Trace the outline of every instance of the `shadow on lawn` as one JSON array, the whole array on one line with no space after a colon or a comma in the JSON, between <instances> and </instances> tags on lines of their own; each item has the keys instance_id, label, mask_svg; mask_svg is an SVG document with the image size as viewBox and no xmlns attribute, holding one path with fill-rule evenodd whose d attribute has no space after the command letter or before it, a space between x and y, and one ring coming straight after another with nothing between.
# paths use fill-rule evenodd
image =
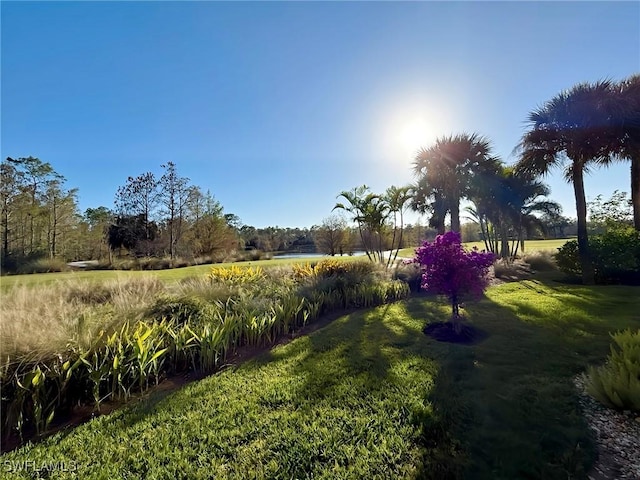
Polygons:
<instances>
[{"instance_id":1,"label":"shadow on lawn","mask_svg":"<svg viewBox=\"0 0 640 480\"><path fill-rule=\"evenodd\" d=\"M414 477L428 479L528 479L583 478L595 455L587 427L580 413L571 378L590 362L604 359L610 342L607 332L635 324L639 319L632 302L638 291L608 287L563 286L545 282L527 281L523 286L535 296L516 291L507 307L487 298L469 305L465 313L471 321L489 335L481 344L466 346L438 342L420 333L425 324L440 321L448 316L448 307L430 297L417 296L404 301L370 310L351 313L337 319L321 330L282 347L271 350L238 369L256 370L282 362L296 377L294 382L274 383L261 401L269 409L322 414L313 408L319 403L334 408L338 402L353 402L361 409L360 397L372 394L373 401L382 401L383 396L374 394L401 387L398 364L413 361L411 374L435 380L425 384L423 405L406 405L402 396L383 398L397 398L397 404L387 406L400 425L412 424L417 429L421 455ZM130 428L162 406L165 393L159 392L139 405L114 415L114 421ZM569 321L553 317L536 307L535 295L558 295L566 308L590 313ZM313 444L293 445L299 437L287 437L287 442L304 452L294 459L302 463L291 466L290 476L304 476L312 471L315 462L328 461L313 457ZM617 305L617 318L610 322L597 320ZM520 320L518 314L543 319L548 323ZM207 388L201 387L199 395L208 395ZM354 441L360 441L359 433L353 432ZM284 386L290 391L277 391Z\"/></svg>"},{"instance_id":2,"label":"shadow on lawn","mask_svg":"<svg viewBox=\"0 0 640 480\"><path fill-rule=\"evenodd\" d=\"M433 415L423 417L421 437L425 452L418 478L479 478L483 479L542 478L582 478L594 457L593 447L571 384L571 377L582 367L573 345L550 329L523 322L510 310L485 299L471 306L466 313L476 325L490 334L486 341L471 347L431 342L431 352L441 365L433 389L426 397L433 407ZM406 309L416 318L433 316L432 307L425 302L409 300Z\"/></svg>"},{"instance_id":3,"label":"shadow on lawn","mask_svg":"<svg viewBox=\"0 0 640 480\"><path fill-rule=\"evenodd\" d=\"M417 356L427 360L435 360L439 366L423 374L435 376L434 386L426 394L424 404L431 407L410 411L410 417L419 429L422 458L414 477L427 479L472 478L487 479L540 478L549 479L583 478L595 455L589 432L580 412L571 377L584 368L585 361L581 353L595 348L600 353L601 339L588 335L558 335L557 329L521 321L512 311L486 298L469 306L466 315L489 336L478 345L468 346L438 342L420 333L423 325L446 319L447 307L433 299L418 296L399 304L410 318L417 320L416 329L390 317L397 311L388 306L365 313L354 313L337 320L319 335L311 335L303 357L297 365L306 379L296 395L306 400L321 401L357 378L362 382L363 392L374 392L392 385L391 359L394 351L402 351L404 356ZM259 362L269 362L300 354L303 350L294 348L266 353ZM580 320L574 329L600 334L599 326ZM586 308L592 300L579 294L574 299L576 308ZM340 364L330 363L337 350L342 351ZM531 285L544 295L545 284ZM541 314L533 308L530 315Z\"/></svg>"}]
</instances>

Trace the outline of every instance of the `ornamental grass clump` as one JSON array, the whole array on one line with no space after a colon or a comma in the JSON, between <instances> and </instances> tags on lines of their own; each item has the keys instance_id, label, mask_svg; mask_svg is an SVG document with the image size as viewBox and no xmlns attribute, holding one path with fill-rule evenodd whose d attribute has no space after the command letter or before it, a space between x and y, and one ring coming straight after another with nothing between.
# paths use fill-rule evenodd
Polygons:
<instances>
[{"instance_id":1,"label":"ornamental grass clump","mask_svg":"<svg viewBox=\"0 0 640 480\"><path fill-rule=\"evenodd\" d=\"M451 231L439 236L432 242L426 241L416 249L416 255L413 262L420 265L422 272L421 288L427 291L447 296L452 308L452 320L460 319L459 306L463 300L480 297L488 285L488 270L496 258L494 254L490 252L479 251L475 248L469 252L461 245L461 237L459 233Z\"/></svg>"},{"instance_id":2,"label":"ornamental grass clump","mask_svg":"<svg viewBox=\"0 0 640 480\"><path fill-rule=\"evenodd\" d=\"M610 354L605 365L598 367L590 367L588 373L587 390L591 396L601 403L609 407L622 410L627 409L640 412L640 330L632 331L628 329L612 335L616 348L612 345Z\"/></svg>"}]
</instances>

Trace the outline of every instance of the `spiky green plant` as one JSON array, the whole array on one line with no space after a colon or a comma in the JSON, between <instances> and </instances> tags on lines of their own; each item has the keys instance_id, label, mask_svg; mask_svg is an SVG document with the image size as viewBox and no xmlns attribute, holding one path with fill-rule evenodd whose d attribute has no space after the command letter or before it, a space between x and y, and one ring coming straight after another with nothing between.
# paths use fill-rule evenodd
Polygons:
<instances>
[{"instance_id":1,"label":"spiky green plant","mask_svg":"<svg viewBox=\"0 0 640 480\"><path fill-rule=\"evenodd\" d=\"M605 365L598 367L590 367L588 373L588 379L586 384L587 390L596 400L609 407L619 409L627 409L640 411L640 328L635 333L628 329L612 335L614 342L611 347L611 353Z\"/></svg>"}]
</instances>

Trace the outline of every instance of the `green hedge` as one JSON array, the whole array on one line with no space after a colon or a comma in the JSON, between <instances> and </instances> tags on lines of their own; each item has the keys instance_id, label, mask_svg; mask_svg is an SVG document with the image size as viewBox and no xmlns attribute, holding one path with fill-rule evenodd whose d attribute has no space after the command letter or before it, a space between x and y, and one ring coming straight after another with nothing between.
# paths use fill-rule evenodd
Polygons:
<instances>
[{"instance_id":1,"label":"green hedge","mask_svg":"<svg viewBox=\"0 0 640 480\"><path fill-rule=\"evenodd\" d=\"M589 249L594 265L596 282L602 284L620 283L634 285L640 285L640 233L629 227L612 229L601 235L589 237ZM555 257L560 270L570 275L580 276L582 272L577 241L573 240L560 247Z\"/></svg>"}]
</instances>

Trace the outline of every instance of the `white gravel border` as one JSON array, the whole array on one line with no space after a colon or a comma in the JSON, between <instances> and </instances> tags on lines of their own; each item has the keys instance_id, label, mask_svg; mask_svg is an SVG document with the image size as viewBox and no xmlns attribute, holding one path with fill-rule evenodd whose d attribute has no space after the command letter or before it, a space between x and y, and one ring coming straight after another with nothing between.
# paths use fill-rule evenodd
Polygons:
<instances>
[{"instance_id":1,"label":"white gravel border","mask_svg":"<svg viewBox=\"0 0 640 480\"><path fill-rule=\"evenodd\" d=\"M596 439L599 457L589 475L589 480L613 479L618 480L640 480L640 415L629 411L618 411L605 407L595 400L586 392L585 386L586 374L577 375L573 380L579 395L579 402L586 420Z\"/></svg>"}]
</instances>

